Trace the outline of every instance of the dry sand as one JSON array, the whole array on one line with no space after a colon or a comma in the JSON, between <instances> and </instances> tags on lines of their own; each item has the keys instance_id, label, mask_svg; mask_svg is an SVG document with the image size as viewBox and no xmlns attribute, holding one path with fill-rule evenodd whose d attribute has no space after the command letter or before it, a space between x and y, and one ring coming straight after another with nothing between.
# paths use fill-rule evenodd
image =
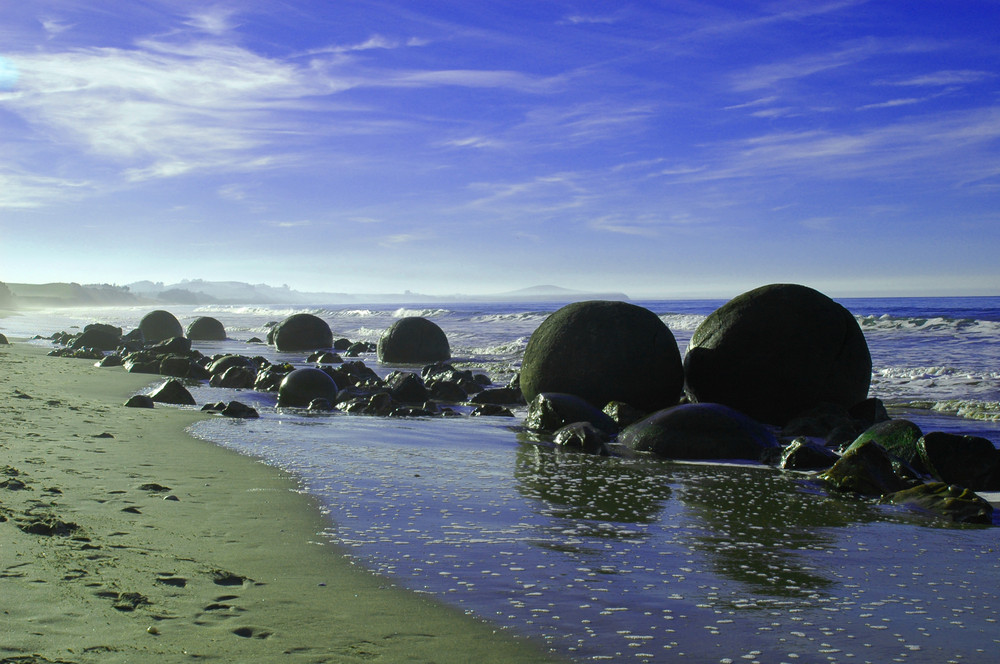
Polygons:
<instances>
[{"instance_id":1,"label":"dry sand","mask_svg":"<svg viewBox=\"0 0 1000 664\"><path fill-rule=\"evenodd\" d=\"M159 405L155 410L124 408L124 399L155 381L154 377L126 373L120 368L96 368L91 361L46 357L44 348L15 343L0 351L0 662L365 662L522 662L553 661L541 648L422 596L391 587L387 581L356 567L318 534L328 525L291 478L256 461L188 436L183 429L204 414Z\"/></svg>"}]
</instances>

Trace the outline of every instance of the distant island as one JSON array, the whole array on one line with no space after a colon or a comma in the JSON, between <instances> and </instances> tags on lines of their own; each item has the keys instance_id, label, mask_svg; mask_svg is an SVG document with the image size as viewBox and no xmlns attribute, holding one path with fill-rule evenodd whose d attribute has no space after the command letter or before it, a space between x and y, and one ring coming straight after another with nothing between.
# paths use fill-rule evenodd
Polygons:
<instances>
[{"instance_id":1,"label":"distant island","mask_svg":"<svg viewBox=\"0 0 1000 664\"><path fill-rule=\"evenodd\" d=\"M409 304L466 301L499 302L569 302L595 299L629 301L628 295L618 292L587 292L551 285L540 285L506 292L472 295L458 294L442 296L422 294L413 292L353 294L337 292L307 292L294 290L285 285L279 287L231 281L208 281L197 279L168 284L162 282L140 281L125 285L62 283L34 284L0 282L0 310L106 306L242 304L312 304Z\"/></svg>"}]
</instances>

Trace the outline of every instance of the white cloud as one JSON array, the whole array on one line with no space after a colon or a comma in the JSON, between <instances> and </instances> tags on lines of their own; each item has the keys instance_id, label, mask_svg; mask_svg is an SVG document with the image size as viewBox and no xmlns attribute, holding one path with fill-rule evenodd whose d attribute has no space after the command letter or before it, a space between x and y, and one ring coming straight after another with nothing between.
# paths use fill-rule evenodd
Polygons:
<instances>
[{"instance_id":1,"label":"white cloud","mask_svg":"<svg viewBox=\"0 0 1000 664\"><path fill-rule=\"evenodd\" d=\"M996 78L997 74L989 71L975 70L944 70L932 73L895 81L880 81L879 84L897 86L943 86L962 85L975 83Z\"/></svg>"},{"instance_id":2,"label":"white cloud","mask_svg":"<svg viewBox=\"0 0 1000 664\"><path fill-rule=\"evenodd\" d=\"M218 36L226 33L232 30L234 26L232 19L237 12L235 10L221 7L207 7L191 14L185 22L185 24L198 30L210 34Z\"/></svg>"}]
</instances>

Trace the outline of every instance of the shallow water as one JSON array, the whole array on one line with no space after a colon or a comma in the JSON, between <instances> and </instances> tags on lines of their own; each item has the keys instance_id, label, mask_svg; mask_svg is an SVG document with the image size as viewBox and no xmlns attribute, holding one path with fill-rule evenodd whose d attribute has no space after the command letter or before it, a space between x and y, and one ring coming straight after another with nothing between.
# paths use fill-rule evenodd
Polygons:
<instances>
[{"instance_id":1,"label":"shallow water","mask_svg":"<svg viewBox=\"0 0 1000 664\"><path fill-rule=\"evenodd\" d=\"M1000 638L1000 529L948 526L902 509L824 493L807 474L783 473L763 466L675 463L645 458L600 458L563 453L533 439L520 429L523 408L515 418L393 419L337 414L307 415L276 410L273 395L200 387L192 389L198 402L238 399L258 407L263 417L255 421L210 420L197 425L195 434L294 472L330 515L328 538L361 563L411 589L429 593L514 631L530 634L579 661L810 662L993 662ZM887 401L894 415L914 420L924 429L971 433L1000 441L1000 373L1000 302L997 298L846 301L864 330L875 364L872 393ZM225 323L232 340L197 345L205 353L237 352L304 364L302 353L283 353L245 340L266 334L265 323L305 309L324 316L337 336L374 341L396 317L426 314L447 332L457 363L504 382L515 373L529 335L557 305L467 304L415 308L390 307L312 308L225 307L171 308L185 324L198 315L214 315ZM133 327L146 310L114 309L0 320L0 333L52 332L97 320ZM667 322L682 350L699 323L721 302L641 302ZM381 376L394 369L364 358Z\"/></svg>"}]
</instances>

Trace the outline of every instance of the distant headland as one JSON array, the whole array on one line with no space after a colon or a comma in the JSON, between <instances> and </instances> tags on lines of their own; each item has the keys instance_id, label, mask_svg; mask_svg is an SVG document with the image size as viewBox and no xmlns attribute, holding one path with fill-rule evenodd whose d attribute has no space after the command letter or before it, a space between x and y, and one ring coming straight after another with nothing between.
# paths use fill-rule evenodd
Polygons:
<instances>
[{"instance_id":1,"label":"distant headland","mask_svg":"<svg viewBox=\"0 0 1000 664\"><path fill-rule=\"evenodd\" d=\"M232 281L208 281L197 279L168 284L162 282L140 281L124 285L64 283L33 284L0 282L0 310L109 306L243 304L372 304L385 303L402 304L458 301L509 302L569 302L595 299L629 301L629 296L619 292L588 292L551 285L539 285L516 290L487 294L427 295L406 290L402 293L358 293L297 291L285 285L279 287Z\"/></svg>"}]
</instances>

